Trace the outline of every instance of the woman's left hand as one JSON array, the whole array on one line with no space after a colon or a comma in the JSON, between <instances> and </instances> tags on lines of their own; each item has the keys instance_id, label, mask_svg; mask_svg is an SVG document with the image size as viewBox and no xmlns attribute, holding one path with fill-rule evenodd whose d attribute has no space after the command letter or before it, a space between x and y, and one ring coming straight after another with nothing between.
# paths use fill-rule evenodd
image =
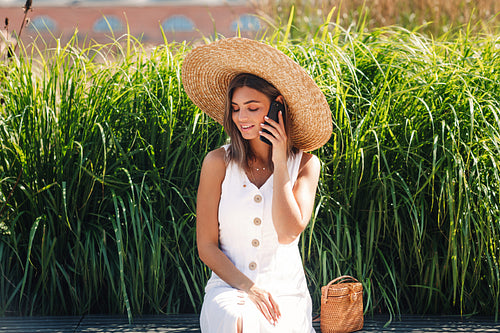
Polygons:
<instances>
[{"instance_id":1,"label":"woman's left hand","mask_svg":"<svg viewBox=\"0 0 500 333\"><path fill-rule=\"evenodd\" d=\"M269 125L265 124L261 124L261 129L267 129L271 134L261 131L261 135L268 139L272 144L272 161L275 166L281 163L286 163L287 159L288 140L284 126L283 115L281 111L279 111L278 116L279 123L274 121L266 116L265 120Z\"/></svg>"}]
</instances>

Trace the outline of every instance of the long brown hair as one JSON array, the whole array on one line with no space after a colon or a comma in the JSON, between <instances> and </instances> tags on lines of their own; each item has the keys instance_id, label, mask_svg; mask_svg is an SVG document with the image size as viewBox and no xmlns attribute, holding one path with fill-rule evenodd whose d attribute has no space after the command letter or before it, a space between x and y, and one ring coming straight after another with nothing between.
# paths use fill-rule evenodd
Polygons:
<instances>
[{"instance_id":1,"label":"long brown hair","mask_svg":"<svg viewBox=\"0 0 500 333\"><path fill-rule=\"evenodd\" d=\"M271 84L265 80L253 74L244 73L236 76L230 83L227 90L225 110L223 124L225 130L229 137L231 142L227 152L227 162L235 162L244 169L249 169L249 161L255 158L248 141L243 138L239 130L232 120L232 115L233 111L232 104L232 99L235 89L243 87L248 87L256 90L266 95L272 101L282 94ZM285 132L289 136L289 121L286 103L286 100L284 104L285 108L284 118ZM288 139L288 148L287 155L293 154L298 151ZM273 152L270 149L270 154Z\"/></svg>"}]
</instances>

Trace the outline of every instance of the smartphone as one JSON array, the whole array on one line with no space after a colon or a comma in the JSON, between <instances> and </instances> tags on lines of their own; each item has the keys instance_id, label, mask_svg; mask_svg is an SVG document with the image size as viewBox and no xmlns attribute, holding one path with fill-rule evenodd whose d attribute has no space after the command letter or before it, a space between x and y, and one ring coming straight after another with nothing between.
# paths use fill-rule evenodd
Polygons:
<instances>
[{"instance_id":1,"label":"smartphone","mask_svg":"<svg viewBox=\"0 0 500 333\"><path fill-rule=\"evenodd\" d=\"M269 118L279 123L278 116L279 111L281 111L284 119L285 113L284 115L285 110L284 106L281 102L273 101L270 106L267 116ZM270 145L271 145L271 142L266 138L261 135L260 140ZM264 129L263 129L263 132L271 134L268 130ZM265 124L269 125L269 123L265 121Z\"/></svg>"}]
</instances>

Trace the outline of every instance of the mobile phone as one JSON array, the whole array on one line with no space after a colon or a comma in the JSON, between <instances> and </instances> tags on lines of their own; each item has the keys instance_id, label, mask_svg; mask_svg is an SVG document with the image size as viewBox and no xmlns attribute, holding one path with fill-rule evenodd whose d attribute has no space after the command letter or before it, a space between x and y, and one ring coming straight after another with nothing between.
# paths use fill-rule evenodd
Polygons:
<instances>
[{"instance_id":1,"label":"mobile phone","mask_svg":"<svg viewBox=\"0 0 500 333\"><path fill-rule=\"evenodd\" d=\"M273 101L270 106L267 116L268 117L273 120L279 123L278 116L279 111L281 111L284 119L284 115L285 109L283 104L279 102L275 101ZM261 135L260 140L270 145L271 145L271 142L266 138ZM263 129L263 132L271 134L270 133L267 129ZM269 125L269 123L265 121L265 124Z\"/></svg>"}]
</instances>

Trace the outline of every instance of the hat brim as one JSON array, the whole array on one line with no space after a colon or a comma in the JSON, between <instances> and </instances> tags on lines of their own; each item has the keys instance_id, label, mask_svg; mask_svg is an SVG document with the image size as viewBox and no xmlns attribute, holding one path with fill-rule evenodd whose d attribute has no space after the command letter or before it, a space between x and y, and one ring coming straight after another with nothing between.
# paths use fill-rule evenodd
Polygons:
<instances>
[{"instance_id":1,"label":"hat brim","mask_svg":"<svg viewBox=\"0 0 500 333\"><path fill-rule=\"evenodd\" d=\"M314 81L302 67L282 52L264 43L244 38L227 38L194 48L185 58L182 68L182 78L184 89L195 105L219 123L223 124L227 88L232 79L240 73L249 73L261 77L276 87L282 94L287 104L290 122L290 131L289 136L294 146L305 151L312 151L324 145L330 138L332 131L332 120L330 108L323 93Z\"/></svg>"}]
</instances>

